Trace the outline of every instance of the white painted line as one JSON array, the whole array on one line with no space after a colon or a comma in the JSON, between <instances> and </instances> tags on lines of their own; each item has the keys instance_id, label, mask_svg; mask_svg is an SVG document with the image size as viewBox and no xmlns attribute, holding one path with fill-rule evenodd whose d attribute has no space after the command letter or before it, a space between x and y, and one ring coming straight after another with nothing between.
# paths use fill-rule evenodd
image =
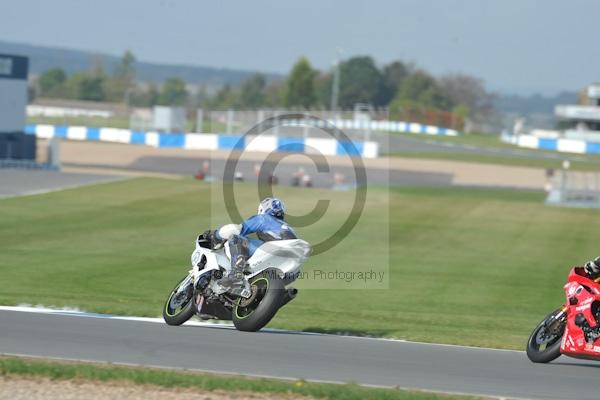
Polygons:
<instances>
[{"instance_id":1,"label":"white painted line","mask_svg":"<svg viewBox=\"0 0 600 400\"><path fill-rule=\"evenodd\" d=\"M57 192L78 188L109 183L132 179L132 177L118 177L108 176L93 182L89 182L62 186L54 188L46 189L42 189L23 192L18 194L4 195L0 195L0 200L5 199L23 197L40 195Z\"/></svg>"},{"instance_id":2,"label":"white painted line","mask_svg":"<svg viewBox=\"0 0 600 400\"><path fill-rule=\"evenodd\" d=\"M131 316L122 316L106 314L92 313L87 312L76 309L64 308L66 309L53 309L40 306L0 306L0 311L8 311L43 314L92 318L121 320L130 321L156 323L165 324L164 320L161 318L139 317ZM203 326L220 327L234 329L232 323L219 322L187 321L185 325L194 326Z\"/></svg>"}]
</instances>

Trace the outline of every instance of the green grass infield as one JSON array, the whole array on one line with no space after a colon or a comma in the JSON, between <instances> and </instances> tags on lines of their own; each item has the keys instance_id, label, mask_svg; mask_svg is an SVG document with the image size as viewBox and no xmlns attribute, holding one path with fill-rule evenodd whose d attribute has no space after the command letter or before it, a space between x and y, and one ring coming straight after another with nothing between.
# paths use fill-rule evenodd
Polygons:
<instances>
[{"instance_id":1,"label":"green grass infield","mask_svg":"<svg viewBox=\"0 0 600 400\"><path fill-rule=\"evenodd\" d=\"M358 269L385 268L387 284L370 286L359 281L346 290L345 281L334 287L299 282L300 295L282 309L268 326L292 330L388 337L420 341L515 349L522 349L529 334L539 320L565 301L562 289L569 267L599 255L597 233L600 229L600 211L545 206L543 193L506 190L447 188L408 188L388 190L372 187L357 227L337 246L308 260L305 271ZM0 292L0 305L28 304L55 307L75 307L92 312L155 317L161 314L162 305L171 289L187 271L197 233L230 221L218 203L221 193L215 185L189 180L140 178L39 195L0 200L0 274L3 283ZM312 209L320 196L332 196L331 210L315 225L296 229L301 237L315 244L329 228L339 226L347 215L344 210L353 202L353 192L331 192L322 190L276 187L276 194L287 202L289 212L296 215ZM257 194L254 186L241 184L236 196L242 215L248 216L255 212Z\"/></svg>"}]
</instances>

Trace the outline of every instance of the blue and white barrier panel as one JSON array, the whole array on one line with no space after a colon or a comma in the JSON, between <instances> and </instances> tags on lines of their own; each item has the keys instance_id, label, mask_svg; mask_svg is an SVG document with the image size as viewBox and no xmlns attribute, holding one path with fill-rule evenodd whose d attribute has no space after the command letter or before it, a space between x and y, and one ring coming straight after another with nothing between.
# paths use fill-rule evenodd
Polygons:
<instances>
[{"instance_id":1,"label":"blue and white barrier panel","mask_svg":"<svg viewBox=\"0 0 600 400\"><path fill-rule=\"evenodd\" d=\"M546 138L530 135L502 135L502 141L525 148L537 149L562 152L582 154L600 154L600 142L589 142L580 140L557 138Z\"/></svg>"},{"instance_id":2,"label":"blue and white barrier panel","mask_svg":"<svg viewBox=\"0 0 600 400\"><path fill-rule=\"evenodd\" d=\"M273 136L262 135L258 136L247 136L228 134L166 133L134 131L125 129L109 128L96 128L75 126L33 125L26 125L25 133L44 139L57 137L74 140L100 141L118 143L147 145L158 148L178 148L196 150L241 150L263 152L271 152L275 151L301 153L320 153L324 155L359 156L367 158L376 158L379 154L378 143L369 141L365 142L348 141L342 142L327 138L312 138Z\"/></svg>"},{"instance_id":3,"label":"blue and white barrier panel","mask_svg":"<svg viewBox=\"0 0 600 400\"><path fill-rule=\"evenodd\" d=\"M452 129L428 125L424 125L419 123L390 121L371 121L374 130L380 130L394 132L398 132L433 135L444 136L458 136L458 132Z\"/></svg>"}]
</instances>

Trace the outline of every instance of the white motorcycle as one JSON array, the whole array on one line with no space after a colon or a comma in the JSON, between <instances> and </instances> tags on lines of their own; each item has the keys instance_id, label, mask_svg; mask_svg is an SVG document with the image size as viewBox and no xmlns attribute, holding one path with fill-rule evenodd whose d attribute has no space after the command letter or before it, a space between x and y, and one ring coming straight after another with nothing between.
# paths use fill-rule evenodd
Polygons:
<instances>
[{"instance_id":1,"label":"white motorcycle","mask_svg":"<svg viewBox=\"0 0 600 400\"><path fill-rule=\"evenodd\" d=\"M301 239L281 240L266 242L258 248L248 260L248 265L244 272L245 278L244 287L229 290L219 285L219 280L230 272L231 266L229 250L227 245L214 249L209 238L201 234L196 241L196 247L191 257L192 267L187 276L182 279L171 292L163 308L163 318L168 325L181 325L196 314L202 319L232 320L236 328L241 331L258 331L272 319L279 309L293 299L297 293L297 289L287 286L299 276L302 264L308 259L311 251L309 243Z\"/></svg>"}]
</instances>

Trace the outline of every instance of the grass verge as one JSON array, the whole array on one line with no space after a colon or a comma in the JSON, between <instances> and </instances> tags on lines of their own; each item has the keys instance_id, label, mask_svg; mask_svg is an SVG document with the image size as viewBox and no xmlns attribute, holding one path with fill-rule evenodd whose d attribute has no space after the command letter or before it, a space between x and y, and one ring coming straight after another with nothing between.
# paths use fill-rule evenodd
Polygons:
<instances>
[{"instance_id":1,"label":"grass verge","mask_svg":"<svg viewBox=\"0 0 600 400\"><path fill-rule=\"evenodd\" d=\"M424 159L430 159L454 161L512 166L549 169L562 169L563 160L559 159L511 156L492 155L458 152L454 153L450 152L418 152L406 151L404 152L396 152L387 154L387 156L394 157ZM582 160L578 161L576 160L570 161L570 170L595 172L600 171L600 157L596 160L590 159L588 160L586 156L576 156Z\"/></svg>"},{"instance_id":2,"label":"grass verge","mask_svg":"<svg viewBox=\"0 0 600 400\"><path fill-rule=\"evenodd\" d=\"M492 148L517 148L517 146L502 142L499 135L495 134L472 133L468 134L462 133L457 136L448 136L423 134L403 133L390 133L391 136L396 135L418 140L430 142L433 141L443 143L450 143L467 145Z\"/></svg>"},{"instance_id":3,"label":"grass verge","mask_svg":"<svg viewBox=\"0 0 600 400\"><path fill-rule=\"evenodd\" d=\"M131 124L129 117L125 116L110 117L110 118L80 116L76 117L57 117L35 116L29 116L27 119L27 124L42 124L68 126L80 126L104 128L110 128L131 129ZM217 133L226 132L227 124L214 120L204 120L203 126L205 134L211 132ZM196 132L195 121L190 120L186 122L185 132ZM241 130L240 126L233 126L234 131Z\"/></svg>"},{"instance_id":4,"label":"grass verge","mask_svg":"<svg viewBox=\"0 0 600 400\"><path fill-rule=\"evenodd\" d=\"M391 389L368 388L354 384L333 384L313 383L300 380L292 381L262 378L250 378L242 376L226 376L211 374L133 367L102 365L87 363L47 361L12 357L0 357L0 375L11 375L40 376L56 380L69 380L74 379L101 382L121 382L152 385L169 388L188 388L209 391L221 390L230 392L243 391L276 394L293 394L321 399L336 399L353 400L372 399L395 400L435 400L452 399L459 400L474 399L474 397L442 395L420 392Z\"/></svg>"}]
</instances>

